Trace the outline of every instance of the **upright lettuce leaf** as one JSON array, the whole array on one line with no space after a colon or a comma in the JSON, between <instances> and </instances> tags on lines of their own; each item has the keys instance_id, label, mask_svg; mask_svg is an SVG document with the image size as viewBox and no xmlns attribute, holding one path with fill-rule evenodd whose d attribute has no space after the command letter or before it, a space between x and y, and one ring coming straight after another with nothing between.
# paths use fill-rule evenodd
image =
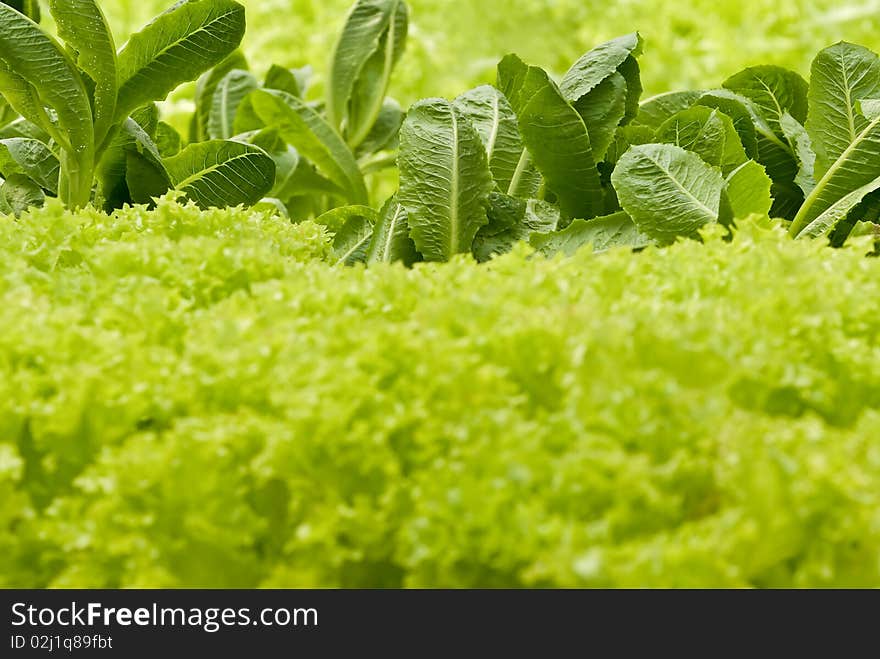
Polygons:
<instances>
[{"instance_id":1,"label":"upright lettuce leaf","mask_svg":"<svg viewBox=\"0 0 880 659\"><path fill-rule=\"evenodd\" d=\"M225 59L239 46L245 31L245 8L233 0L191 0L180 3L171 10L161 15L139 32L133 35L118 56L119 78L120 82L116 115L118 122L128 116L134 109L152 101L164 100L169 93L181 84L195 79L201 74Z\"/></svg>"},{"instance_id":2,"label":"upright lettuce leaf","mask_svg":"<svg viewBox=\"0 0 880 659\"><path fill-rule=\"evenodd\" d=\"M491 86L481 86L458 97L455 101L456 107L469 118L479 134L485 146L491 171L499 189L508 192L523 153L524 147L519 133L516 114L503 94Z\"/></svg>"},{"instance_id":3,"label":"upright lettuce leaf","mask_svg":"<svg viewBox=\"0 0 880 659\"><path fill-rule=\"evenodd\" d=\"M396 148L398 133L404 119L404 113L398 102L391 98L386 98L379 114L370 132L357 149L358 156L373 154L383 150Z\"/></svg>"},{"instance_id":4,"label":"upright lettuce leaf","mask_svg":"<svg viewBox=\"0 0 880 659\"><path fill-rule=\"evenodd\" d=\"M861 100L880 96L880 56L864 47L844 42L840 42L820 52L812 63L809 93L809 108L806 126L816 157L815 175L820 179L856 140L870 121L859 111L858 105Z\"/></svg>"},{"instance_id":5,"label":"upright lettuce leaf","mask_svg":"<svg viewBox=\"0 0 880 659\"><path fill-rule=\"evenodd\" d=\"M409 225L406 211L395 195L386 202L379 214L379 218L373 229L371 240L365 256L367 263L389 263L399 261L408 266L421 259L409 234Z\"/></svg>"},{"instance_id":6,"label":"upright lettuce leaf","mask_svg":"<svg viewBox=\"0 0 880 659\"><path fill-rule=\"evenodd\" d=\"M234 69L224 76L216 86L211 102L211 107L208 120L207 132L209 139L230 139L235 135L234 126L235 119L239 106L245 97L260 86L258 80L249 71Z\"/></svg>"},{"instance_id":7,"label":"upright lettuce leaf","mask_svg":"<svg viewBox=\"0 0 880 659\"><path fill-rule=\"evenodd\" d=\"M696 154L671 144L647 144L632 147L620 160L611 177L621 206L634 221L640 232L662 243L672 242L676 237L694 237L701 226L718 221L724 182L719 170L707 164Z\"/></svg>"},{"instance_id":8,"label":"upright lettuce leaf","mask_svg":"<svg viewBox=\"0 0 880 659\"><path fill-rule=\"evenodd\" d=\"M53 39L27 18L7 5L0 3L0 85L6 99L20 114L53 134L69 150L92 149L93 139L92 111L87 92L75 64L65 50ZM57 115L57 126L46 113L44 106L51 108Z\"/></svg>"},{"instance_id":9,"label":"upright lettuce leaf","mask_svg":"<svg viewBox=\"0 0 880 659\"><path fill-rule=\"evenodd\" d=\"M191 141L203 141L208 139L208 125L213 104L214 93L217 87L227 74L234 70L248 70L248 62L241 50L235 50L210 70L200 76L197 81L195 95L196 107L192 129Z\"/></svg>"},{"instance_id":10,"label":"upright lettuce leaf","mask_svg":"<svg viewBox=\"0 0 880 659\"><path fill-rule=\"evenodd\" d=\"M744 99L727 90L713 90L705 93L694 103L697 105L717 109L730 118L748 157L752 159L758 159L758 144L756 128Z\"/></svg>"},{"instance_id":11,"label":"upright lettuce leaf","mask_svg":"<svg viewBox=\"0 0 880 659\"><path fill-rule=\"evenodd\" d=\"M655 141L673 144L698 154L709 164L720 168L723 174L727 175L749 159L744 149L740 138L730 117L716 109L700 106L695 106L675 114L658 128Z\"/></svg>"},{"instance_id":12,"label":"upright lettuce leaf","mask_svg":"<svg viewBox=\"0 0 880 659\"><path fill-rule=\"evenodd\" d=\"M816 183L791 224L790 231L795 237L808 228L811 234L833 228L828 219L839 221L868 195L874 192L873 184L880 175L880 115L870 118L863 115L860 95L870 96L880 90L880 63L876 54L853 44L839 43L819 53L814 62L811 82L809 119L807 127L816 154L815 173ZM846 203L852 204L847 210Z\"/></svg>"},{"instance_id":13,"label":"upright lettuce leaf","mask_svg":"<svg viewBox=\"0 0 880 659\"><path fill-rule=\"evenodd\" d=\"M401 129L399 162L400 176L399 202L406 209L412 238L418 250L427 261L447 261L455 254L470 252L477 230L487 223L486 208L493 183L485 147L477 131L460 109L444 99L427 99L417 103L411 108Z\"/></svg>"},{"instance_id":14,"label":"upright lettuce leaf","mask_svg":"<svg viewBox=\"0 0 880 659\"><path fill-rule=\"evenodd\" d=\"M642 39L638 33L632 33L600 45L585 54L567 72L559 86L563 96L576 108L583 119L589 132L594 159L601 162L618 126L633 119L637 114L642 90L638 63L636 58L642 52Z\"/></svg>"},{"instance_id":15,"label":"upright lettuce leaf","mask_svg":"<svg viewBox=\"0 0 880 659\"><path fill-rule=\"evenodd\" d=\"M603 206L603 192L586 125L577 111L564 97L559 88L541 68L527 65L515 55L509 55L500 62L498 69L498 83L517 115L520 132L527 149L546 182L547 187L557 196L561 208L570 218L591 218L601 213Z\"/></svg>"},{"instance_id":16,"label":"upright lettuce leaf","mask_svg":"<svg viewBox=\"0 0 880 659\"><path fill-rule=\"evenodd\" d=\"M30 20L7 5L0 3L0 84L7 101L23 116L51 134L62 148L59 194L70 207L77 208L88 203L91 192L95 153L93 115L89 96L75 63L64 49ZM51 119L45 109L46 105L53 110L56 119Z\"/></svg>"},{"instance_id":17,"label":"upright lettuce leaf","mask_svg":"<svg viewBox=\"0 0 880 659\"><path fill-rule=\"evenodd\" d=\"M115 121L115 114L117 94L117 63L116 46L105 16L95 0L50 0L49 6L57 27L58 34L75 56L77 66L89 77L93 84L94 138L97 145L103 143Z\"/></svg>"},{"instance_id":18,"label":"upright lettuce leaf","mask_svg":"<svg viewBox=\"0 0 880 659\"><path fill-rule=\"evenodd\" d=\"M564 76L560 85L560 89L565 98L572 102L576 102L589 93L618 70L628 58L640 55L643 45L641 36L637 33L631 33L602 44L591 50L579 59Z\"/></svg>"},{"instance_id":19,"label":"upright lettuce leaf","mask_svg":"<svg viewBox=\"0 0 880 659\"><path fill-rule=\"evenodd\" d=\"M256 90L249 97L253 109L266 126L276 128L281 136L303 156L309 159L322 173L342 190L350 202L365 205L368 196L362 174L353 154L342 138L321 116L317 111L302 100L280 91L272 90Z\"/></svg>"},{"instance_id":20,"label":"upright lettuce leaf","mask_svg":"<svg viewBox=\"0 0 880 659\"><path fill-rule=\"evenodd\" d=\"M749 68L729 78L723 85L729 96L743 104L752 116L756 132L758 154L757 158L773 181L773 205L771 214L792 220L804 201L804 194L798 182L801 165L796 147L783 125L788 117L801 124L805 121L807 110L807 84L799 74L777 66L759 66Z\"/></svg>"},{"instance_id":21,"label":"upright lettuce leaf","mask_svg":"<svg viewBox=\"0 0 880 659\"><path fill-rule=\"evenodd\" d=\"M729 78L723 83L723 87L752 101L761 116L768 124L775 134L783 136L780 124L783 115L787 112L799 122L804 123L807 117L808 101L808 84L798 73L778 66L764 65L750 67Z\"/></svg>"},{"instance_id":22,"label":"upright lettuce leaf","mask_svg":"<svg viewBox=\"0 0 880 659\"><path fill-rule=\"evenodd\" d=\"M346 135L351 146L356 147L365 139L380 112L392 70L401 56L405 45L408 21L406 4L401 0L356 0L334 49L327 84L326 107L328 122Z\"/></svg>"}]
</instances>

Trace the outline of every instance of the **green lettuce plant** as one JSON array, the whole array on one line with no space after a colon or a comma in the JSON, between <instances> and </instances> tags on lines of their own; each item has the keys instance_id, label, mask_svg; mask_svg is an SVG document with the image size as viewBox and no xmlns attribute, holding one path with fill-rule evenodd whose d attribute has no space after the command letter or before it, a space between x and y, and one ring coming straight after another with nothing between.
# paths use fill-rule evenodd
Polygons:
<instances>
[{"instance_id":1,"label":"green lettuce plant","mask_svg":"<svg viewBox=\"0 0 880 659\"><path fill-rule=\"evenodd\" d=\"M109 209L131 202L145 202L174 186L200 203L232 205L257 201L274 180L274 164L260 148L213 141L166 161L159 152L155 102L164 100L171 91L217 64L237 48L246 30L244 8L232 0L192 0L179 3L132 36L119 51L99 5L93 0L51 0L48 5L57 26L57 38L48 34L23 13L0 3L0 94L20 118L5 116L4 138L0 144L0 170L6 178L2 198L6 209L18 212L41 199L44 193L57 196L70 208L80 208L93 200Z\"/></svg>"}]
</instances>

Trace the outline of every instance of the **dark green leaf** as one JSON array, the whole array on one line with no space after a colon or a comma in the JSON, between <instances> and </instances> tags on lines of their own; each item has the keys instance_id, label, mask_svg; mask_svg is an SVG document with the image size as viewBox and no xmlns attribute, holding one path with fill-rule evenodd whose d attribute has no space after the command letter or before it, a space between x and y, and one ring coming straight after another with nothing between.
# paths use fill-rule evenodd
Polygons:
<instances>
[{"instance_id":1,"label":"dark green leaf","mask_svg":"<svg viewBox=\"0 0 880 659\"><path fill-rule=\"evenodd\" d=\"M415 104L409 112L400 133L400 184L399 201L407 211L411 234L418 250L427 261L447 261L455 254L470 252L475 235L481 226L487 223L486 210L493 183L485 148L475 128L459 109L444 99L426 99Z\"/></svg>"},{"instance_id":2,"label":"dark green leaf","mask_svg":"<svg viewBox=\"0 0 880 659\"><path fill-rule=\"evenodd\" d=\"M195 133L191 141L203 141L208 139L208 124L213 104L214 93L219 83L232 70L248 70L248 63L243 53L239 50L235 50L222 61L209 71L200 76L197 83L195 92L196 110L194 115ZM236 128L235 133L245 132Z\"/></svg>"},{"instance_id":3,"label":"dark green leaf","mask_svg":"<svg viewBox=\"0 0 880 659\"><path fill-rule=\"evenodd\" d=\"M164 161L175 188L184 192L188 198L196 202L201 208L252 205L265 196L274 185L275 165L271 158L260 148L236 142L218 140L189 145L177 155Z\"/></svg>"},{"instance_id":4,"label":"dark green leaf","mask_svg":"<svg viewBox=\"0 0 880 659\"><path fill-rule=\"evenodd\" d=\"M238 69L234 69L225 75L217 85L212 98L208 122L207 132L210 139L230 139L235 135L234 124L238 109L243 99L260 86L259 82L250 72Z\"/></svg>"},{"instance_id":5,"label":"dark green leaf","mask_svg":"<svg viewBox=\"0 0 880 659\"><path fill-rule=\"evenodd\" d=\"M489 86L481 86L458 97L455 101L455 105L471 122L476 129L486 149L489 165L499 190L508 192L524 149L517 122L517 117L506 98L496 88Z\"/></svg>"},{"instance_id":6,"label":"dark green leaf","mask_svg":"<svg viewBox=\"0 0 880 659\"><path fill-rule=\"evenodd\" d=\"M704 95L703 91L694 90L690 91L680 91L663 93L650 98L641 103L636 119L636 123L651 127L655 129L675 114L690 107Z\"/></svg>"},{"instance_id":7,"label":"dark green leaf","mask_svg":"<svg viewBox=\"0 0 880 659\"><path fill-rule=\"evenodd\" d=\"M719 170L705 163L698 155L671 144L648 144L633 147L621 158L611 177L622 208L627 212L641 232L663 243L668 243L679 237L694 237L701 226L718 221L724 181Z\"/></svg>"},{"instance_id":8,"label":"dark green leaf","mask_svg":"<svg viewBox=\"0 0 880 659\"><path fill-rule=\"evenodd\" d=\"M706 162L721 169L722 173L726 175L747 161L748 157L744 150L738 134L730 118L718 110L702 106L695 106L675 114L657 129L656 142L673 144L698 154Z\"/></svg>"},{"instance_id":9,"label":"dark green leaf","mask_svg":"<svg viewBox=\"0 0 880 659\"><path fill-rule=\"evenodd\" d=\"M639 249L650 244L650 240L639 232L634 222L624 211L610 215L590 220L576 220L563 230L546 233L532 233L529 239L530 244L538 251L548 257L560 253L571 257L580 249L589 244L596 253L620 246L627 246Z\"/></svg>"},{"instance_id":10,"label":"dark green leaf","mask_svg":"<svg viewBox=\"0 0 880 659\"><path fill-rule=\"evenodd\" d=\"M26 176L53 195L57 195L59 178L59 169L60 165L58 159L48 146L41 141L29 138L0 139L0 172L7 178L17 173Z\"/></svg>"},{"instance_id":11,"label":"dark green leaf","mask_svg":"<svg viewBox=\"0 0 880 659\"><path fill-rule=\"evenodd\" d=\"M324 175L345 192L347 198L354 203L365 203L368 197L363 177L353 154L343 140L317 112L302 100L280 91L258 90L249 96L253 109L265 125L276 128L281 136L303 156L309 159Z\"/></svg>"},{"instance_id":12,"label":"dark green leaf","mask_svg":"<svg viewBox=\"0 0 880 659\"><path fill-rule=\"evenodd\" d=\"M396 195L387 201L379 214L379 218L373 230L371 240L366 255L366 263L376 263L380 262L389 263L399 261L408 266L421 259L410 236L406 210L398 201Z\"/></svg>"},{"instance_id":13,"label":"dark green leaf","mask_svg":"<svg viewBox=\"0 0 880 659\"><path fill-rule=\"evenodd\" d=\"M26 176L19 174L13 174L6 179L0 187L0 195L3 199L4 207L18 217L30 208L42 206L45 200L45 196L39 185Z\"/></svg>"},{"instance_id":14,"label":"dark green leaf","mask_svg":"<svg viewBox=\"0 0 880 659\"><path fill-rule=\"evenodd\" d=\"M117 92L117 62L115 42L103 12L94 0L49 0L50 10L55 20L59 36L75 54L76 64L93 82L94 139L98 145L102 144L115 122L115 115Z\"/></svg>"},{"instance_id":15,"label":"dark green leaf","mask_svg":"<svg viewBox=\"0 0 880 659\"><path fill-rule=\"evenodd\" d=\"M119 54L118 61L120 85L116 117L123 120L136 108L152 101L164 100L170 92L181 84L195 79L201 74L225 59L239 46L245 31L245 8L233 0L190 0L161 15L139 32L133 35Z\"/></svg>"},{"instance_id":16,"label":"dark green leaf","mask_svg":"<svg viewBox=\"0 0 880 659\"><path fill-rule=\"evenodd\" d=\"M555 194L563 211L570 217L590 218L601 212L603 205L603 193L586 126L577 111L565 100L559 89L541 68L528 66L513 54L503 59L498 68L499 86L517 114L519 128L525 144L536 166L543 176L549 189Z\"/></svg>"}]
</instances>

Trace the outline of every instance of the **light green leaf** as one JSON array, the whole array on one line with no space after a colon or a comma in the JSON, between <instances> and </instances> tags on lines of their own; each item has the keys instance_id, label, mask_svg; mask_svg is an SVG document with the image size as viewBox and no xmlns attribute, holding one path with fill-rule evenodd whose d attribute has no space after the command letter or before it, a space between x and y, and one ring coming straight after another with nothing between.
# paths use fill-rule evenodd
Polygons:
<instances>
[{"instance_id":1,"label":"light green leaf","mask_svg":"<svg viewBox=\"0 0 880 659\"><path fill-rule=\"evenodd\" d=\"M49 6L57 27L58 35L75 54L76 64L94 83L93 101L94 123L94 138L97 146L103 143L115 121L115 114L118 84L116 46L105 16L95 0L49 0Z\"/></svg>"},{"instance_id":2,"label":"light green leaf","mask_svg":"<svg viewBox=\"0 0 880 659\"><path fill-rule=\"evenodd\" d=\"M0 3L0 85L8 102L23 116L49 132L69 152L76 155L78 160L90 169L94 151L93 116L88 94L75 64L64 50L35 24L8 6ZM57 115L57 125L48 118L43 106L51 107Z\"/></svg>"},{"instance_id":3,"label":"light green leaf","mask_svg":"<svg viewBox=\"0 0 880 659\"><path fill-rule=\"evenodd\" d=\"M574 106L584 121L588 131L594 158L597 162L601 162L604 158L618 127L622 122L626 113L628 88L625 78L616 71L579 100L574 102Z\"/></svg>"},{"instance_id":4,"label":"light green leaf","mask_svg":"<svg viewBox=\"0 0 880 659\"><path fill-rule=\"evenodd\" d=\"M543 178L541 174L537 169L528 150L524 148L521 154L507 190L508 195L522 199L529 199L537 196L543 183Z\"/></svg>"},{"instance_id":5,"label":"light green leaf","mask_svg":"<svg viewBox=\"0 0 880 659\"><path fill-rule=\"evenodd\" d=\"M835 162L831 165L804 202L793 221L789 231L796 237L807 226L811 225L832 208L839 208L840 201L850 198L851 193L861 190L870 185L880 174L880 115L867 124Z\"/></svg>"},{"instance_id":6,"label":"light green leaf","mask_svg":"<svg viewBox=\"0 0 880 659\"><path fill-rule=\"evenodd\" d=\"M282 91L298 98L303 98L303 90L301 86L299 77L293 70L273 64L265 76L264 88Z\"/></svg>"},{"instance_id":7,"label":"light green leaf","mask_svg":"<svg viewBox=\"0 0 880 659\"><path fill-rule=\"evenodd\" d=\"M52 139L50 135L40 127L24 118L20 117L0 128L0 139L4 139L21 137L26 138L36 139L45 143L49 143Z\"/></svg>"},{"instance_id":8,"label":"light green leaf","mask_svg":"<svg viewBox=\"0 0 880 659\"><path fill-rule=\"evenodd\" d=\"M472 90L458 97L455 101L456 106L471 122L479 134L486 149L490 168L498 188L503 191L508 191L522 156L524 147L519 132L516 114L503 94L494 87L486 85Z\"/></svg>"},{"instance_id":9,"label":"light green leaf","mask_svg":"<svg viewBox=\"0 0 880 659\"><path fill-rule=\"evenodd\" d=\"M580 249L590 244L595 253L606 251L614 247L625 246L640 248L650 244L650 239L640 233L632 219L624 212L618 212L611 215L589 220L575 220L565 229L548 233L532 233L528 241L536 250L549 257L561 252L566 256L572 256Z\"/></svg>"},{"instance_id":10,"label":"light green leaf","mask_svg":"<svg viewBox=\"0 0 880 659\"><path fill-rule=\"evenodd\" d=\"M407 8L403 0L356 0L334 49L327 84L326 110L329 123L338 130L345 129L351 145L356 146L366 137L380 111L392 70L400 57L405 43L407 28ZM357 117L350 121L351 102L356 95L358 99Z\"/></svg>"},{"instance_id":11,"label":"light green leaf","mask_svg":"<svg viewBox=\"0 0 880 659\"><path fill-rule=\"evenodd\" d=\"M230 139L235 135L234 128L235 117L240 104L245 97L260 86L257 78L247 71L234 69L223 77L217 85L212 98L208 122L207 132L210 139Z\"/></svg>"},{"instance_id":12,"label":"light green leaf","mask_svg":"<svg viewBox=\"0 0 880 659\"><path fill-rule=\"evenodd\" d=\"M583 119L589 132L594 159L597 163L602 160L618 126L633 119L637 115L642 89L638 64L636 57L641 54L642 42L640 35L633 33L600 45L581 57L564 76L560 88L565 98L574 105Z\"/></svg>"},{"instance_id":13,"label":"light green leaf","mask_svg":"<svg viewBox=\"0 0 880 659\"><path fill-rule=\"evenodd\" d=\"M392 72L403 54L405 47L408 28L408 11L404 2L397 0L390 12L387 31L383 34L378 48L362 67L355 84L349 104L349 111L345 126L345 135L348 142L353 148L359 146L370 133L381 111L390 83Z\"/></svg>"},{"instance_id":14,"label":"light green leaf","mask_svg":"<svg viewBox=\"0 0 880 659\"><path fill-rule=\"evenodd\" d=\"M265 197L253 206L251 210L265 212L271 214L275 214L288 219L290 218L289 212L287 207L280 199L272 197Z\"/></svg>"},{"instance_id":15,"label":"light green leaf","mask_svg":"<svg viewBox=\"0 0 880 659\"><path fill-rule=\"evenodd\" d=\"M634 221L640 232L663 243L668 243L681 236L692 238L703 225L717 222L724 181L719 170L705 163L698 155L674 145L664 144L646 144L632 147L620 160L611 178L622 207Z\"/></svg>"},{"instance_id":16,"label":"light green leaf","mask_svg":"<svg viewBox=\"0 0 880 659\"><path fill-rule=\"evenodd\" d=\"M275 165L271 158L263 151L257 147L236 142L217 140L188 145L177 156L163 160L175 188L182 191L201 208L251 205L257 202L269 192L274 183Z\"/></svg>"},{"instance_id":17,"label":"light green leaf","mask_svg":"<svg viewBox=\"0 0 880 659\"><path fill-rule=\"evenodd\" d=\"M57 196L58 187L60 162L48 146L39 140L27 138L0 139L0 173L8 177L14 174L21 174L27 176L44 189Z\"/></svg>"},{"instance_id":18,"label":"light green leaf","mask_svg":"<svg viewBox=\"0 0 880 659\"><path fill-rule=\"evenodd\" d=\"M807 97L808 86L805 80L795 72L778 66L764 65L748 68L729 78L723 83L723 87L750 100L760 116L777 136L784 137L780 122L786 112L802 124L806 121L808 104Z\"/></svg>"},{"instance_id":19,"label":"light green leaf","mask_svg":"<svg viewBox=\"0 0 880 659\"><path fill-rule=\"evenodd\" d=\"M164 100L170 92L181 84L195 79L201 74L225 59L239 46L245 31L245 8L233 0L190 0L161 15L139 32L133 35L119 54L118 61L120 83L116 116L119 121L128 116L134 109L152 101Z\"/></svg>"},{"instance_id":20,"label":"light green leaf","mask_svg":"<svg viewBox=\"0 0 880 659\"><path fill-rule=\"evenodd\" d=\"M544 177L548 188L555 194L564 213L571 217L590 218L600 213L603 206L603 194L588 132L583 120L571 104L567 102L556 85L541 68L527 65L513 54L503 59L498 68L499 87L508 99L517 115L521 136L535 164Z\"/></svg>"},{"instance_id":21,"label":"light green leaf","mask_svg":"<svg viewBox=\"0 0 880 659\"><path fill-rule=\"evenodd\" d=\"M880 189L880 175L877 178L842 197L826 209L801 230L791 232L797 237L818 237L826 234L847 218L848 214L854 209L870 194Z\"/></svg>"},{"instance_id":22,"label":"light green leaf","mask_svg":"<svg viewBox=\"0 0 880 659\"><path fill-rule=\"evenodd\" d=\"M348 201L364 204L368 197L363 177L353 154L339 135L315 110L300 99L280 91L271 90L257 90L250 95L250 101L255 112L266 126L275 127L281 136L303 156L309 159L324 175L345 192Z\"/></svg>"},{"instance_id":23,"label":"light green leaf","mask_svg":"<svg viewBox=\"0 0 880 659\"><path fill-rule=\"evenodd\" d=\"M768 216L772 205L771 190L772 181L766 173L763 166L750 159L728 175L725 182L725 192L735 219L745 218L753 214Z\"/></svg>"},{"instance_id":24,"label":"light green leaf","mask_svg":"<svg viewBox=\"0 0 880 659\"><path fill-rule=\"evenodd\" d=\"M379 219L373 230L371 240L366 255L366 263L376 263L381 262L388 263L400 261L405 265L410 266L421 258L410 236L407 215L406 211L395 195L387 201L379 214Z\"/></svg>"},{"instance_id":25,"label":"light green leaf","mask_svg":"<svg viewBox=\"0 0 880 659\"><path fill-rule=\"evenodd\" d=\"M757 154L754 159L764 165L767 173L773 181L772 191L773 203L771 214L775 217L790 219L794 217L804 200L804 193L800 186L807 184L800 172L805 171L809 167L800 163L794 140L793 126L800 123L784 110L776 117L777 129L773 128L766 117L766 113L750 98L729 90L728 89L711 91L712 97L733 101L743 106L751 116L756 138ZM785 126L790 126L787 133Z\"/></svg>"},{"instance_id":26,"label":"light green leaf","mask_svg":"<svg viewBox=\"0 0 880 659\"><path fill-rule=\"evenodd\" d=\"M399 158L400 184L399 201L407 211L412 237L418 250L427 261L447 261L455 254L470 252L475 235L481 226L487 223L486 209L493 184L485 148L475 128L459 109L444 99L426 99L415 104L409 112L400 132L400 153Z\"/></svg>"},{"instance_id":27,"label":"light green leaf","mask_svg":"<svg viewBox=\"0 0 880 659\"><path fill-rule=\"evenodd\" d=\"M657 129L656 141L673 144L698 154L709 164L720 168L725 176L748 160L740 139L731 119L717 109L700 106L695 106L675 114Z\"/></svg>"},{"instance_id":28,"label":"light green leaf","mask_svg":"<svg viewBox=\"0 0 880 659\"><path fill-rule=\"evenodd\" d=\"M230 72L234 70L248 70L248 63L243 53L239 50L235 50L222 61L209 71L200 76L197 82L195 95L196 109L194 117L195 121L195 134L191 136L191 141L203 141L208 139L208 125L213 104L214 93L221 80ZM236 134L244 131L235 130Z\"/></svg>"},{"instance_id":29,"label":"light green leaf","mask_svg":"<svg viewBox=\"0 0 880 659\"><path fill-rule=\"evenodd\" d=\"M860 100L880 95L880 59L877 54L864 47L844 42L840 42L821 51L812 63L809 93L809 110L805 128L809 135L816 155L815 172L817 179L822 178L832 166L857 139L869 122L859 111L857 106Z\"/></svg>"},{"instance_id":30,"label":"light green leaf","mask_svg":"<svg viewBox=\"0 0 880 659\"><path fill-rule=\"evenodd\" d=\"M247 137L247 139L237 138L237 140L252 144L264 150L274 160L276 168L275 181L270 195L283 200L288 199L293 193L289 189L295 174L301 163L299 152L293 147L288 145L280 136L276 129L264 129Z\"/></svg>"}]
</instances>

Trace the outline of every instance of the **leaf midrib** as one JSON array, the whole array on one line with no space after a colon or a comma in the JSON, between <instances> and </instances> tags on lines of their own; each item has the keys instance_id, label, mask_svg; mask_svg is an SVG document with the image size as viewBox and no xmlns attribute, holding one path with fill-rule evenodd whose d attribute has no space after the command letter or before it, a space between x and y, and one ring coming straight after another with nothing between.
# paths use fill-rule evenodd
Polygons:
<instances>
[{"instance_id":1,"label":"leaf midrib","mask_svg":"<svg viewBox=\"0 0 880 659\"><path fill-rule=\"evenodd\" d=\"M644 156L650 161L674 183L676 187L680 190L696 204L699 208L703 209L711 221L717 219L717 212L714 212L701 201L697 198L685 187L680 183L673 173L651 155L644 152Z\"/></svg>"},{"instance_id":2,"label":"leaf midrib","mask_svg":"<svg viewBox=\"0 0 880 659\"><path fill-rule=\"evenodd\" d=\"M459 131L458 120L454 108L451 110L452 128L452 144L450 170L450 242L448 252L449 257L456 253L458 242L459 227L458 224L460 217L458 202L460 169L459 148Z\"/></svg>"},{"instance_id":3,"label":"leaf midrib","mask_svg":"<svg viewBox=\"0 0 880 659\"><path fill-rule=\"evenodd\" d=\"M398 203L396 206L395 211L389 223L384 247L383 256L383 261L390 261L391 244L395 233L397 223L400 217L402 209L402 206Z\"/></svg>"},{"instance_id":4,"label":"leaf midrib","mask_svg":"<svg viewBox=\"0 0 880 659\"><path fill-rule=\"evenodd\" d=\"M209 174L219 170L224 167L229 166L240 160L248 160L258 155L256 152L247 152L233 157L200 170L186 179L176 184L175 188L182 188L208 176Z\"/></svg>"},{"instance_id":5,"label":"leaf midrib","mask_svg":"<svg viewBox=\"0 0 880 659\"><path fill-rule=\"evenodd\" d=\"M869 133L880 124L880 116L869 123L866 127L851 143L847 148L828 170L804 202L793 221L790 228L791 235L796 236L802 231L805 217L827 186L832 177L849 161L849 157L861 144Z\"/></svg>"}]
</instances>

